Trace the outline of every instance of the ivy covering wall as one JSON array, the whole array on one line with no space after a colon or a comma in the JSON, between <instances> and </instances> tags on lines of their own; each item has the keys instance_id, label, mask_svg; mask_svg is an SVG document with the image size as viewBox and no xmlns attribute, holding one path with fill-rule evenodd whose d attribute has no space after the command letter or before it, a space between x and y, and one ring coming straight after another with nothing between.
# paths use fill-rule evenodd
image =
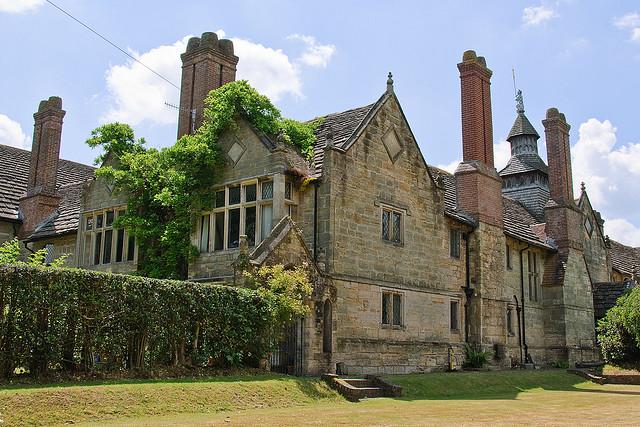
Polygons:
<instances>
[{"instance_id":1,"label":"ivy covering wall","mask_svg":"<svg viewBox=\"0 0 640 427\"><path fill-rule=\"evenodd\" d=\"M287 323L304 314L306 307L300 303L310 293L310 286L304 277L294 282L301 285L296 299L289 290L280 293L279 288L292 281L282 277L283 271L267 271L262 275L264 286L257 285L255 289L239 288L211 284L154 279L74 269L42 267L26 265L0 266L0 373L5 379L20 370L26 370L32 375L42 375L54 370L70 370L99 371L148 368L161 365L222 366L255 365L270 349Z\"/></svg>"}]
</instances>

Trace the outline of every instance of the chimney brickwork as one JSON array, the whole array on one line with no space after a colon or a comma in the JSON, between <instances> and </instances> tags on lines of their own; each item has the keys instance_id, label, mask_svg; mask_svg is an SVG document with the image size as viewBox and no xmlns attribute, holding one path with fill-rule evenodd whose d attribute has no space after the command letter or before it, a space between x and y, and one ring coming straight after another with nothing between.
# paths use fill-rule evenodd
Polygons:
<instances>
[{"instance_id":1,"label":"chimney brickwork","mask_svg":"<svg viewBox=\"0 0 640 427\"><path fill-rule=\"evenodd\" d=\"M478 160L490 167L494 167L493 146L493 134L490 87L491 70L487 68L485 58L477 57L474 51L470 50L463 53L463 61L458 64L461 82L462 137L463 141L463 161Z\"/></svg>"},{"instance_id":2,"label":"chimney brickwork","mask_svg":"<svg viewBox=\"0 0 640 427\"><path fill-rule=\"evenodd\" d=\"M546 115L546 119L542 121L544 127L547 147L547 155L550 199L545 208L546 226L546 233L553 238L561 253L569 248L582 250L582 239L580 235L582 219L582 213L574 202L569 134L570 126L567 122L564 114L559 112L557 108L548 108Z\"/></svg>"},{"instance_id":3,"label":"chimney brickwork","mask_svg":"<svg viewBox=\"0 0 640 427\"><path fill-rule=\"evenodd\" d=\"M57 191L57 176L63 119L66 113L62 108L62 98L53 96L40 102L38 110L34 115L34 128L26 195L20 201L20 210L23 222L19 233L22 239L32 233L37 225L49 216L58 208L60 197Z\"/></svg>"},{"instance_id":4,"label":"chimney brickwork","mask_svg":"<svg viewBox=\"0 0 640 427\"><path fill-rule=\"evenodd\" d=\"M238 57L234 55L234 50L232 41L225 39L218 40L216 33L206 32L200 37L193 37L188 42L186 51L181 55L182 66L181 90L178 129L178 138L191 133L202 124L205 100L210 91L235 80Z\"/></svg>"},{"instance_id":5,"label":"chimney brickwork","mask_svg":"<svg viewBox=\"0 0 640 427\"><path fill-rule=\"evenodd\" d=\"M463 60L458 65L461 83L461 102L463 161L456 170L457 193L458 207L475 216L479 221L499 227L503 227L502 181L494 167L492 116L491 107L490 80L492 72L487 68L485 58L476 56L475 51L466 51L463 55Z\"/></svg>"}]
</instances>

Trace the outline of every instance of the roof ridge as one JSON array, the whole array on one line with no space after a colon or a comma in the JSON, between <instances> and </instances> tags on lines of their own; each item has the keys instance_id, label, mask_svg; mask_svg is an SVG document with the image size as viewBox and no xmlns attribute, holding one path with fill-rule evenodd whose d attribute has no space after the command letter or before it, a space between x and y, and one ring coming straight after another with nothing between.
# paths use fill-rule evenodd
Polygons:
<instances>
[{"instance_id":1,"label":"roof ridge","mask_svg":"<svg viewBox=\"0 0 640 427\"><path fill-rule=\"evenodd\" d=\"M60 158L59 161L78 165L94 169L98 169L96 167L83 163L76 161ZM29 150L5 144L0 144L0 148L7 148L15 150L24 152L26 154L30 154L32 150Z\"/></svg>"}]
</instances>

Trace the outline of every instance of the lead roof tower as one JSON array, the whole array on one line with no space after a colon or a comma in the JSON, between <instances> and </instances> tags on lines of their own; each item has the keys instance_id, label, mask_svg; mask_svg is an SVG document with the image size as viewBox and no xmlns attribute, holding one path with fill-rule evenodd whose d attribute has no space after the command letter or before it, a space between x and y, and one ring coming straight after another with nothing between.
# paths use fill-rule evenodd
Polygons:
<instances>
[{"instance_id":1,"label":"lead roof tower","mask_svg":"<svg viewBox=\"0 0 640 427\"><path fill-rule=\"evenodd\" d=\"M539 156L537 142L540 136L526 116L523 102L522 91L518 90L516 97L516 104L517 116L507 138L511 146L511 157L506 166L499 173L503 180L502 194L520 202L531 215L539 221L544 223L544 208L549 198L548 167Z\"/></svg>"}]
</instances>

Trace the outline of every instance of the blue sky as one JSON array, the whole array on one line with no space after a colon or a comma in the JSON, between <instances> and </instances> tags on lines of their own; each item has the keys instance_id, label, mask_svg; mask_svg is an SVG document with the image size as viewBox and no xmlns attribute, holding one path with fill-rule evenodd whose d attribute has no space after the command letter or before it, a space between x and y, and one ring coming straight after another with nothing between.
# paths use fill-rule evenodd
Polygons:
<instances>
[{"instance_id":1,"label":"blue sky","mask_svg":"<svg viewBox=\"0 0 640 427\"><path fill-rule=\"evenodd\" d=\"M237 73L273 98L286 116L305 119L370 103L383 94L388 70L394 73L395 89L428 163L450 167L461 158L459 77L456 66L464 50L473 49L485 57L494 74L492 80L493 119L498 169L507 161L508 147L504 140L515 117L511 69L516 69L518 87L523 90L527 115L542 136L541 121L548 107L559 107L570 123L575 187L585 180L590 198L606 219L605 231L618 241L640 247L640 130L638 120L640 49L640 2L539 1L430 2L420 1L242 1L224 2L198 1L52 0L178 84L179 80L179 56L187 36L213 30L233 39L240 59ZM96 154L83 144L91 129L108 120L131 122L138 136L144 136L151 146L165 146L175 141L177 112L164 106L164 101L178 103L179 92L42 0L0 0L0 36L3 40L0 91L0 143L30 148L33 114L40 100L54 94L62 97L66 112L61 157L90 164ZM546 159L542 138L540 145L542 157Z\"/></svg>"}]
</instances>

